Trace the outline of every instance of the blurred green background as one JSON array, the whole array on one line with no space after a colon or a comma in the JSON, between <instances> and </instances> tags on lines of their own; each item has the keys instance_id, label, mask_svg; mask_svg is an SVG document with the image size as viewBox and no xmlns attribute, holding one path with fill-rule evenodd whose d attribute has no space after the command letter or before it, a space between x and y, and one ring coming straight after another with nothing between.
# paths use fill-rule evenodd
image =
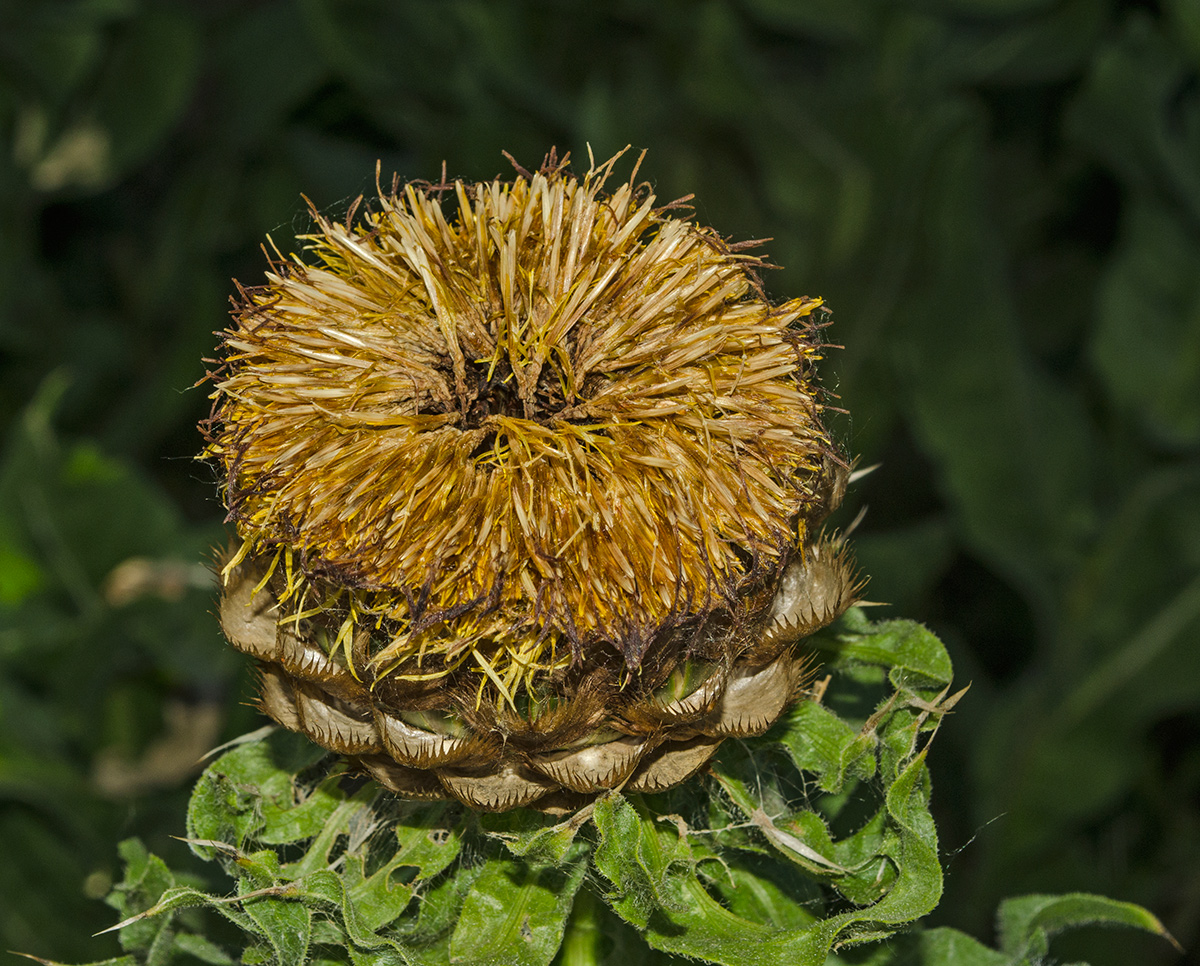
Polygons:
<instances>
[{"instance_id":1,"label":"blurred green background","mask_svg":"<svg viewBox=\"0 0 1200 966\"><path fill-rule=\"evenodd\" d=\"M1198 0L668 0L664 2L300 0L0 0L0 947L78 961L116 954L110 910L97 900L119 874L115 843L134 833L178 866L191 861L179 842L193 762L205 748L257 726L249 669L219 638L204 560L224 538L211 469L192 460L208 399L196 383L226 317L232 277L256 284L267 232L284 248L309 224L301 194L334 215L373 186L376 159L405 178L509 176L502 149L533 168L550 146L602 160L629 143L650 150L642 169L663 201L694 191L697 218L737 240L770 236L772 296L823 295L836 312L825 379L852 415L836 420L844 447L880 468L853 491L839 523L870 507L855 539L879 615L917 617L944 636L969 694L939 736L932 759L948 891L933 920L989 940L997 900L1017 893L1086 890L1148 905L1186 947L1200 947L1200 10ZM1177 962L1167 944L1135 934L1089 933L1059 941L1054 954L1104 964Z\"/></svg>"}]
</instances>

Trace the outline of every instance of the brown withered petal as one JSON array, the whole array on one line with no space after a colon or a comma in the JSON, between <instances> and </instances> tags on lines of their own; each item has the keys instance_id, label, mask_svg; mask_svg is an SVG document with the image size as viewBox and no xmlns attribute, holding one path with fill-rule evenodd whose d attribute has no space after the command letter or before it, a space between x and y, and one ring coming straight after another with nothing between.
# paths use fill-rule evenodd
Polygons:
<instances>
[{"instance_id":1,"label":"brown withered petal","mask_svg":"<svg viewBox=\"0 0 1200 966\"><path fill-rule=\"evenodd\" d=\"M527 768L516 764L509 764L499 769L439 769L435 772L444 786L454 797L475 808L487 811L502 811L530 804L556 788L555 784Z\"/></svg>"},{"instance_id":2,"label":"brown withered petal","mask_svg":"<svg viewBox=\"0 0 1200 966\"><path fill-rule=\"evenodd\" d=\"M296 704L296 699L292 679L276 665L267 664L260 667L260 690L259 705L261 710L283 727L296 731L302 731L301 719Z\"/></svg>"},{"instance_id":3,"label":"brown withered petal","mask_svg":"<svg viewBox=\"0 0 1200 966\"><path fill-rule=\"evenodd\" d=\"M800 662L791 654L785 651L771 663L761 668L739 667L729 678L716 711L715 720L710 729L711 734L722 736L745 737L762 734L773 724L792 701L798 680L801 675Z\"/></svg>"},{"instance_id":4,"label":"brown withered petal","mask_svg":"<svg viewBox=\"0 0 1200 966\"><path fill-rule=\"evenodd\" d=\"M812 544L786 566L770 612L770 623L766 629L765 640L795 641L808 636L829 623L846 610L862 590L862 582L856 578L854 563L844 544L839 541L819 541Z\"/></svg>"},{"instance_id":5,"label":"brown withered petal","mask_svg":"<svg viewBox=\"0 0 1200 966\"><path fill-rule=\"evenodd\" d=\"M530 758L530 763L537 771L553 780L563 787L577 792L592 793L617 787L630 775L640 762L646 745L645 739L625 736L575 749Z\"/></svg>"},{"instance_id":6,"label":"brown withered petal","mask_svg":"<svg viewBox=\"0 0 1200 966\"><path fill-rule=\"evenodd\" d=\"M664 744L654 755L647 758L624 787L631 792L652 792L664 790L685 781L706 765L716 752L721 742L720 738L698 736L687 741Z\"/></svg>"},{"instance_id":7,"label":"brown withered petal","mask_svg":"<svg viewBox=\"0 0 1200 966\"><path fill-rule=\"evenodd\" d=\"M341 754L354 755L384 751L383 744L369 713L355 709L331 695L307 682L298 682L295 687L295 702L300 721L300 729L321 745Z\"/></svg>"},{"instance_id":8,"label":"brown withered petal","mask_svg":"<svg viewBox=\"0 0 1200 966\"><path fill-rule=\"evenodd\" d=\"M449 797L444 788L433 773L427 770L404 766L385 756L368 755L354 759L359 766L387 789L405 798L416 800L435 800Z\"/></svg>"},{"instance_id":9,"label":"brown withered petal","mask_svg":"<svg viewBox=\"0 0 1200 966\"><path fill-rule=\"evenodd\" d=\"M475 760L486 756L489 749L487 742L477 737L442 734L417 727L377 708L375 718L379 733L388 752L396 761L412 767L429 768L455 764L468 759Z\"/></svg>"},{"instance_id":10,"label":"brown withered petal","mask_svg":"<svg viewBox=\"0 0 1200 966\"><path fill-rule=\"evenodd\" d=\"M272 659L277 652L278 615L275 600L271 594L254 595L254 590L258 581L248 564L233 569L226 578L219 606L219 618L223 633L234 646L257 659Z\"/></svg>"}]
</instances>

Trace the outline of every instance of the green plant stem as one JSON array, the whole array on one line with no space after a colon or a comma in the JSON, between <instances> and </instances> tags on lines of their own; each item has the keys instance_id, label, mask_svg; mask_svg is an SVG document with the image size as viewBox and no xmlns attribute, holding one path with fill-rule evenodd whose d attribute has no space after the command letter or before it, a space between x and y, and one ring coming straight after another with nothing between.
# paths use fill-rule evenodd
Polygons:
<instances>
[{"instance_id":1,"label":"green plant stem","mask_svg":"<svg viewBox=\"0 0 1200 966\"><path fill-rule=\"evenodd\" d=\"M599 901L586 884L578 892L566 928L559 962L560 966L600 966L600 948L602 937L599 921Z\"/></svg>"}]
</instances>

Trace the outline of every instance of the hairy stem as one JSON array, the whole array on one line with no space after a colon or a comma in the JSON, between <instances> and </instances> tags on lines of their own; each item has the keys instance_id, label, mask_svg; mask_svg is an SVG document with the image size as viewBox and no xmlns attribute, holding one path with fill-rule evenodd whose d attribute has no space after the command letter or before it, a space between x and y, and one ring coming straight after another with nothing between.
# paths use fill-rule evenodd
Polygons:
<instances>
[{"instance_id":1,"label":"hairy stem","mask_svg":"<svg viewBox=\"0 0 1200 966\"><path fill-rule=\"evenodd\" d=\"M599 900L585 884L577 893L567 924L558 962L560 966L601 966L600 949L602 938L599 919Z\"/></svg>"}]
</instances>

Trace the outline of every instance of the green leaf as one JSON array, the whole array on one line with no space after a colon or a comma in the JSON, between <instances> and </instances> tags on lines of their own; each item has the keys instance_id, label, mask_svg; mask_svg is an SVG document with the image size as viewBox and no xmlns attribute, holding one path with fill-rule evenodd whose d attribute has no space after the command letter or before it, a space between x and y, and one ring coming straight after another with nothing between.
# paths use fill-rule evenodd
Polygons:
<instances>
[{"instance_id":1,"label":"green leaf","mask_svg":"<svg viewBox=\"0 0 1200 966\"><path fill-rule=\"evenodd\" d=\"M542 816L522 810L514 810L504 813L484 814L479 817L480 825L488 835L501 841L512 855L546 860L553 864L561 863L569 852L581 825L573 818L567 821L560 821L549 816Z\"/></svg>"},{"instance_id":2,"label":"green leaf","mask_svg":"<svg viewBox=\"0 0 1200 966\"><path fill-rule=\"evenodd\" d=\"M916 953L913 957L914 966L991 966L1014 966L1011 957L985 946L980 942L960 931L948 928L939 928L923 931L915 938Z\"/></svg>"},{"instance_id":3,"label":"green leaf","mask_svg":"<svg viewBox=\"0 0 1200 966\"><path fill-rule=\"evenodd\" d=\"M874 733L856 730L822 704L807 701L799 704L787 717L780 739L797 767L817 775L821 789L832 792L840 791L848 779L868 779L874 776L876 766Z\"/></svg>"},{"instance_id":4,"label":"green leaf","mask_svg":"<svg viewBox=\"0 0 1200 966\"><path fill-rule=\"evenodd\" d=\"M19 604L42 587L45 583L44 573L36 561L16 546L0 543L0 605L10 605ZM0 540L4 540L4 536L0 534Z\"/></svg>"},{"instance_id":5,"label":"green leaf","mask_svg":"<svg viewBox=\"0 0 1200 966\"><path fill-rule=\"evenodd\" d=\"M368 875L363 857L352 853L347 855L345 875L347 915L347 926L351 924L350 907L354 910L353 920L362 925L350 931L352 938L361 945L368 943L361 930L376 931L398 919L405 909L415 890L412 884L397 880L399 870L415 870L414 882L428 881L441 873L458 857L461 847L461 834L458 828L442 821L456 810L442 803L429 806L419 806L396 827L397 850Z\"/></svg>"},{"instance_id":6,"label":"green leaf","mask_svg":"<svg viewBox=\"0 0 1200 966\"><path fill-rule=\"evenodd\" d=\"M839 664L862 663L888 669L889 676L896 687L941 688L952 680L952 666L945 648L935 635L922 625L908 620L893 620L871 624L859 609L851 609L842 621L829 631L814 638L812 642L819 652L832 650Z\"/></svg>"},{"instance_id":7,"label":"green leaf","mask_svg":"<svg viewBox=\"0 0 1200 966\"><path fill-rule=\"evenodd\" d=\"M923 759L920 755L904 769L886 792L887 811L897 834L885 843L884 854L895 864L896 878L887 894L875 904L859 910L831 917L813 928L813 932L821 936L823 950L829 950L835 941L861 942L885 937L901 925L915 921L932 910L942 895L942 876L937 851L936 832L928 812L928 778Z\"/></svg>"},{"instance_id":8,"label":"green leaf","mask_svg":"<svg viewBox=\"0 0 1200 966\"><path fill-rule=\"evenodd\" d=\"M1108 272L1098 298L1099 321L1093 337L1092 356L1116 403L1135 413L1150 432L1173 446L1191 446L1200 440L1200 234L1172 205L1144 199L1131 205L1118 253Z\"/></svg>"},{"instance_id":9,"label":"green leaf","mask_svg":"<svg viewBox=\"0 0 1200 966\"><path fill-rule=\"evenodd\" d=\"M132 20L119 37L112 56L95 91L94 115L109 144L113 174L119 174L143 160L167 135L187 107L199 70L201 41L196 23L187 13L170 8L151 8Z\"/></svg>"},{"instance_id":10,"label":"green leaf","mask_svg":"<svg viewBox=\"0 0 1200 966\"><path fill-rule=\"evenodd\" d=\"M651 820L621 796L609 795L597 801L594 818L602 840L595 854L596 867L616 886L616 894L606 897L615 912L641 932L653 948L732 966L762 965L785 962L764 945L776 932L734 914L715 901L698 881L688 865L686 844L674 832L657 829ZM820 959L798 958L791 960L801 966L823 963L824 955Z\"/></svg>"},{"instance_id":11,"label":"green leaf","mask_svg":"<svg viewBox=\"0 0 1200 966\"><path fill-rule=\"evenodd\" d=\"M275 962L282 964L303 964L307 958L311 933L311 912L302 902L272 897L262 897L243 903L244 911L257 925L268 940L275 955Z\"/></svg>"},{"instance_id":12,"label":"green leaf","mask_svg":"<svg viewBox=\"0 0 1200 966\"><path fill-rule=\"evenodd\" d=\"M1185 52L1164 35L1163 24L1141 12L1132 13L1118 36L1096 50L1087 79L1066 118L1068 132L1095 152L1124 182L1145 197L1155 197L1170 205L1179 204L1195 224L1200 215L1200 100L1194 87L1195 65L1188 62Z\"/></svg>"},{"instance_id":13,"label":"green leaf","mask_svg":"<svg viewBox=\"0 0 1200 966\"><path fill-rule=\"evenodd\" d=\"M960 537L975 556L1018 587L1040 616L1051 622L1057 613L1064 576L1078 565L1095 521L1093 460L1098 449L1083 401L1041 370L1023 344L1020 322L1004 272L1003 246L988 214L983 123L965 121L938 146L920 216L921 233L930 240L920 286L904 302L892 339L895 375L911 408L909 425L922 451L938 465L937 486L955 516ZM970 319L971 338L963 339L964 319Z\"/></svg>"},{"instance_id":14,"label":"green leaf","mask_svg":"<svg viewBox=\"0 0 1200 966\"><path fill-rule=\"evenodd\" d=\"M126 866L124 880L115 886L107 903L117 909L127 924L120 929L121 946L128 951L148 951L153 947L169 924L167 919L156 920L142 917L146 912L158 906L163 898L175 888L175 877L162 860L149 852L138 839L128 839L119 844L118 851Z\"/></svg>"},{"instance_id":15,"label":"green leaf","mask_svg":"<svg viewBox=\"0 0 1200 966\"><path fill-rule=\"evenodd\" d=\"M579 847L561 868L511 859L493 859L475 881L463 907L449 946L450 962L488 966L543 966L553 959L562 941L565 923L587 868L587 850Z\"/></svg>"},{"instance_id":16,"label":"green leaf","mask_svg":"<svg viewBox=\"0 0 1200 966\"><path fill-rule=\"evenodd\" d=\"M998 913L998 928L1000 948L1013 957L1033 957L1047 955L1050 939L1063 931L1091 925L1124 926L1142 930L1161 936L1179 947L1157 918L1138 905L1083 893L1061 895L1032 895L1009 899L1001 903Z\"/></svg>"},{"instance_id":17,"label":"green leaf","mask_svg":"<svg viewBox=\"0 0 1200 966\"><path fill-rule=\"evenodd\" d=\"M224 755L205 771L196 785L188 810L187 827L193 850L203 858L211 858L215 851L205 842L228 841L239 847L260 831L264 841L274 844L293 842L317 836L345 798L333 784L321 785L302 794L297 787L295 773L325 757L326 752L300 736L277 730L267 741L246 742Z\"/></svg>"},{"instance_id":18,"label":"green leaf","mask_svg":"<svg viewBox=\"0 0 1200 966\"><path fill-rule=\"evenodd\" d=\"M760 797L766 798L766 790L776 791L769 777L764 789L764 775L757 770L758 762L750 755L724 749L712 771L722 788L751 824L757 826L773 848L793 862L800 863L811 875L825 877L848 872L834 857L834 848L827 829L820 818L810 810L803 810L781 817L772 818L764 811Z\"/></svg>"},{"instance_id":19,"label":"green leaf","mask_svg":"<svg viewBox=\"0 0 1200 966\"><path fill-rule=\"evenodd\" d=\"M234 966L234 961L229 954L216 944L203 936L191 933L180 933L174 939L174 946L176 950L186 955L213 966Z\"/></svg>"},{"instance_id":20,"label":"green leaf","mask_svg":"<svg viewBox=\"0 0 1200 966\"><path fill-rule=\"evenodd\" d=\"M475 880L483 871L483 865L461 866L452 873L439 877L426 887L416 908L415 918L407 918L395 924L396 933L406 944L419 946L426 954L441 962L448 962L449 945L462 908Z\"/></svg>"},{"instance_id":21,"label":"green leaf","mask_svg":"<svg viewBox=\"0 0 1200 966\"><path fill-rule=\"evenodd\" d=\"M746 920L785 930L799 930L812 926L818 917L812 909L820 907L822 900L820 890L812 880L771 858L743 852L732 852L699 867L704 886L734 914Z\"/></svg>"}]
</instances>

